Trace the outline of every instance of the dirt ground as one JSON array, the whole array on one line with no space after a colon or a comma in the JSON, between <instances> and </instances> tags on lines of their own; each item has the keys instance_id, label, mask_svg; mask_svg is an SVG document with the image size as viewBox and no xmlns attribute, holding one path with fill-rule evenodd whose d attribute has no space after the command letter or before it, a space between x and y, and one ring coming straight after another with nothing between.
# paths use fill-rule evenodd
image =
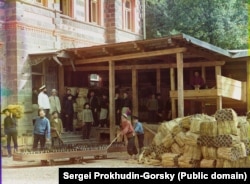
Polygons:
<instances>
[{"instance_id":1,"label":"dirt ground","mask_svg":"<svg viewBox=\"0 0 250 184\"><path fill-rule=\"evenodd\" d=\"M117 152L115 153L108 153L107 158L105 159L94 159L93 157L85 158L84 161L85 162L73 164L69 163L68 159L55 160L55 166L41 166L40 161L13 161L13 157L7 158L9 157L2 157L2 183L5 184L40 184L44 183L49 184L57 184L59 176L59 168L127 168L131 167L136 168L143 168L147 167L149 168L156 167L160 166L152 166L143 164L139 164L134 161L128 163L127 160L128 156L126 152Z\"/></svg>"}]
</instances>

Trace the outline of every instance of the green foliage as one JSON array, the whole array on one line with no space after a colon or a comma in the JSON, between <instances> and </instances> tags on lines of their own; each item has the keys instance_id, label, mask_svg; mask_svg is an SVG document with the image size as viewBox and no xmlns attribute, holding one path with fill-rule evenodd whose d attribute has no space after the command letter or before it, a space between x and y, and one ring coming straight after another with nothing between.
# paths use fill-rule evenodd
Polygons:
<instances>
[{"instance_id":1,"label":"green foliage","mask_svg":"<svg viewBox=\"0 0 250 184\"><path fill-rule=\"evenodd\" d=\"M146 28L147 38L161 37L178 33L184 33L199 39L223 48L226 49L243 49L247 48L248 40L248 0L148 0L146 3Z\"/></svg>"}]
</instances>

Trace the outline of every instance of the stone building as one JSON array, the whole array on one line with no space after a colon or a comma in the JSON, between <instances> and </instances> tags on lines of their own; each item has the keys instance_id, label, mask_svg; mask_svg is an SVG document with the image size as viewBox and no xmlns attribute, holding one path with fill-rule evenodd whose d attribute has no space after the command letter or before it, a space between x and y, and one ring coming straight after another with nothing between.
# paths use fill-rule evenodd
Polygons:
<instances>
[{"instance_id":1,"label":"stone building","mask_svg":"<svg viewBox=\"0 0 250 184\"><path fill-rule=\"evenodd\" d=\"M143 39L142 20L142 0L57 0L0 0L0 20L1 32L0 36L1 50L0 59L1 63L0 67L1 95L1 110L9 104L22 104L24 107L25 115L21 120L19 128L20 133L24 132L32 127L31 117L32 105L31 100L32 88L39 88L42 84L46 84L48 89L59 88L58 75L60 71L60 61L52 55L57 51L68 48L86 47L88 46L120 42ZM36 57L31 58L34 53Z\"/></svg>"}]
</instances>

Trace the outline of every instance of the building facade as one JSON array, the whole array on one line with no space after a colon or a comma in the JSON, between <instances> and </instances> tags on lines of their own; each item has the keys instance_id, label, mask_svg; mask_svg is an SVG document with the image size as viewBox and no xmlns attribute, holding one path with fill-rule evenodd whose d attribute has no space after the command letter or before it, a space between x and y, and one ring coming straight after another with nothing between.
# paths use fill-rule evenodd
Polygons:
<instances>
[{"instance_id":1,"label":"building facade","mask_svg":"<svg viewBox=\"0 0 250 184\"><path fill-rule=\"evenodd\" d=\"M20 104L24 106L25 115L20 121L19 131L24 132L32 127L31 117L32 115L32 104L31 100L32 92L32 88L39 88L42 84L46 84L50 89L59 87L58 77L59 63L52 61L53 57L44 59L43 57L30 59L30 54L35 53L46 54L55 52L62 49L84 47L102 44L122 42L134 40L139 40L143 38L142 13L142 0L45 0L0 0L0 24L1 28L0 37L0 42L2 42L0 58L1 63L0 67L1 91L1 110L5 108L8 104Z\"/></svg>"}]
</instances>

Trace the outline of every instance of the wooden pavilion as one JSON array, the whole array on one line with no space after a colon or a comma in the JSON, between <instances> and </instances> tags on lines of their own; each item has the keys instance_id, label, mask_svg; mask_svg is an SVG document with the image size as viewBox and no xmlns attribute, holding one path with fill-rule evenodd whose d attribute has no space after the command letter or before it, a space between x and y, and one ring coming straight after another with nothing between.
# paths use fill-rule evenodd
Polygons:
<instances>
[{"instance_id":1,"label":"wooden pavilion","mask_svg":"<svg viewBox=\"0 0 250 184\"><path fill-rule=\"evenodd\" d=\"M59 93L63 94L65 87L65 73L77 71L85 72L90 71L108 71L109 107L110 129L110 140L113 140L115 133L115 108L114 101L116 81L116 72L127 70L131 70L131 82L133 109L133 114L138 114L138 71L151 70L156 70L156 84L157 92L160 92L162 75L161 70L165 69L169 69L169 81L167 81L170 85L169 95L171 99L172 118L184 116L184 100L188 99L193 100L200 100L203 104L212 102L216 104L216 109L221 109L224 103L242 102L245 109L250 110L250 105L249 101L250 97L250 62L247 50L237 51L231 51L222 49L184 34L177 35L154 39L133 41L78 48L70 48L58 51L54 51L49 53L34 54L30 54L31 60L35 60L40 57L52 57L60 65L58 78L59 82ZM200 68L203 78L208 81L207 74L213 69L213 73L215 80L215 85L207 89L197 90L186 89L183 82L185 77L184 72L185 68ZM234 63L236 67L239 64L244 66L243 73L246 72L242 80L236 80L228 77L222 76L222 67L227 63ZM210 67L209 71L205 70Z\"/></svg>"}]
</instances>

